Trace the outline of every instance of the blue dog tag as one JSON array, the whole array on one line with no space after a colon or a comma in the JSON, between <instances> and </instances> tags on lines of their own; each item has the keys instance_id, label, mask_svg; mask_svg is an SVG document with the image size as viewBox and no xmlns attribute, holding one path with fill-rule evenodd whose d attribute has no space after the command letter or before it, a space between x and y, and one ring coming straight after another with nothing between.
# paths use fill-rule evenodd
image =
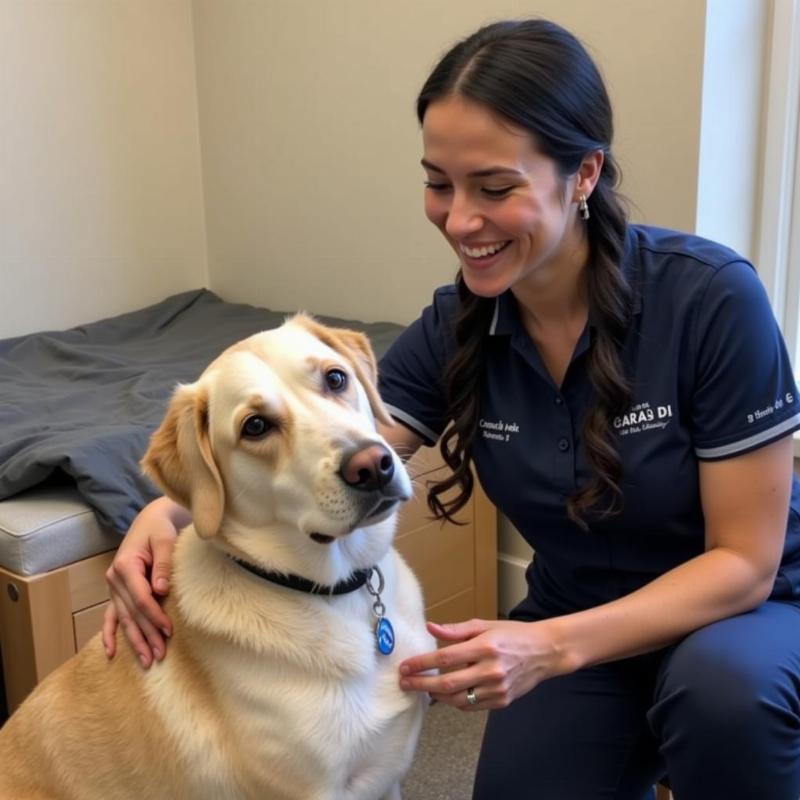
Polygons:
<instances>
[{"instance_id":1,"label":"blue dog tag","mask_svg":"<svg viewBox=\"0 0 800 800\"><path fill-rule=\"evenodd\" d=\"M389 620L385 617L381 617L378 622L375 631L377 648L381 654L388 655L393 651L395 643L395 639L393 627Z\"/></svg>"}]
</instances>

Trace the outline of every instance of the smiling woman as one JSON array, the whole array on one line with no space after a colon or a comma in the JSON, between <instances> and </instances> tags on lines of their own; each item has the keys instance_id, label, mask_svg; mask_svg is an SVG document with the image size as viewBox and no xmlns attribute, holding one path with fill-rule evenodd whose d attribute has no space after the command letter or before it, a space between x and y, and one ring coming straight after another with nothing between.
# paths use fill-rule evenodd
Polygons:
<instances>
[{"instance_id":1,"label":"smiling woman","mask_svg":"<svg viewBox=\"0 0 800 800\"><path fill-rule=\"evenodd\" d=\"M455 476L432 487L428 503L445 517L471 493L473 462L485 489L537 553L528 573L529 593L507 622L473 621L430 629L450 646L405 661L402 684L462 709L492 709L478 766L473 798L641 798L666 769L678 797L753 797L768 783L775 798L794 800L800 791L800 761L785 770L786 745L798 737L757 710L756 696L784 709L797 708L800 611L790 575L800 575L800 533L794 513L787 518L792 480L789 433L800 425L797 404L784 405L771 421L751 411L795 392L783 345L754 270L733 251L689 235L628 224L616 194L618 174L611 150L612 113L600 75L581 45L559 26L538 20L490 24L454 47L435 68L418 99L426 173L425 210L461 261L456 286L438 289L431 305L383 359L381 391L393 414L433 442L436 438ZM748 734L732 742L721 732L732 725ZM421 674L435 667L446 670L438 678Z\"/></svg>"},{"instance_id":2,"label":"smiling woman","mask_svg":"<svg viewBox=\"0 0 800 800\"><path fill-rule=\"evenodd\" d=\"M513 288L522 322L556 384L561 385L591 308L596 336L590 355L592 382L597 392L596 408L587 419L586 451L596 477L572 494L567 506L571 517L580 524L582 512L601 501L613 505L619 501L620 462L608 435L607 418L625 409L629 396L618 350L630 315L630 289L616 265L623 247L625 217L615 190L619 173L610 148L613 130L611 105L598 70L577 41L563 29L541 20L526 24L503 23L488 27L449 52L434 70L419 93L417 111L423 134L423 166L427 171L425 213L458 254L464 314L461 326L465 343L446 371L452 413L456 423L444 441L454 443L449 465L455 470L455 481L466 492L472 479L463 456L475 429L475 351L489 307L485 301ZM441 505L437 498L453 484L448 482L432 490L432 509L459 508L460 494ZM584 269L591 255L594 269Z\"/></svg>"}]
</instances>

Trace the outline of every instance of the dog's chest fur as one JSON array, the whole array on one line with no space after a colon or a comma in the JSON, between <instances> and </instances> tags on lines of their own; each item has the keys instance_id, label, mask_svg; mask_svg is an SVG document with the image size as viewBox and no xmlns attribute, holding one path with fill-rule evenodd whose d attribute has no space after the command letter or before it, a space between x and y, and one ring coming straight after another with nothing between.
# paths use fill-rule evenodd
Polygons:
<instances>
[{"instance_id":1,"label":"dog's chest fur","mask_svg":"<svg viewBox=\"0 0 800 800\"><path fill-rule=\"evenodd\" d=\"M269 584L232 564L209 563L208 545L183 535L176 572L176 611L183 619L184 643L172 641L169 657L147 675L146 690L197 782L199 797L248 797L233 786L251 786L255 793L272 784L297 787L296 797L345 800L373 800L387 790L387 778L397 778L407 769L424 711L425 697L400 691L398 667L403 658L433 649L434 643L419 622L423 619L421 596L414 576L393 550L380 562L387 582L382 598L396 633L396 648L388 657L378 652L375 642L373 600L365 588L337 597L313 596ZM194 672L194 684L186 686L187 668ZM191 575L191 581L182 583L182 571ZM194 720L190 726L179 720Z\"/></svg>"}]
</instances>

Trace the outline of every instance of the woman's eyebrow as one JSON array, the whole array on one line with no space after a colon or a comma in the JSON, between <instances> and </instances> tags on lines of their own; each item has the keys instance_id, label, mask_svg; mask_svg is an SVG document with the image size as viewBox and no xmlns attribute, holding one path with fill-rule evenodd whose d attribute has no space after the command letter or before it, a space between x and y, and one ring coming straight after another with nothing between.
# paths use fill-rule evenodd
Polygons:
<instances>
[{"instance_id":1,"label":"woman's eyebrow","mask_svg":"<svg viewBox=\"0 0 800 800\"><path fill-rule=\"evenodd\" d=\"M468 173L468 177L486 177L499 174L508 174L516 176L521 176L521 172L513 168L500 166L493 166L488 168L475 171ZM422 166L431 171L445 175L446 171L423 158L420 162Z\"/></svg>"},{"instance_id":2,"label":"woman's eyebrow","mask_svg":"<svg viewBox=\"0 0 800 800\"><path fill-rule=\"evenodd\" d=\"M438 173L445 174L444 170L428 161L423 157L420 162L423 167L427 169Z\"/></svg>"}]
</instances>

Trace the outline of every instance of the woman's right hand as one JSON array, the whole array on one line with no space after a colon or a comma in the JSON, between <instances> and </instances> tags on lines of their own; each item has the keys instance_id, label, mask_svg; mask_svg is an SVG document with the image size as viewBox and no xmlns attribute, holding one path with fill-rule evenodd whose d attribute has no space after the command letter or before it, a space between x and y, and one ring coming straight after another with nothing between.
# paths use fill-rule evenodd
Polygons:
<instances>
[{"instance_id":1,"label":"woman's right hand","mask_svg":"<svg viewBox=\"0 0 800 800\"><path fill-rule=\"evenodd\" d=\"M150 503L138 514L120 546L105 576L109 586L111 599L105 612L102 635L106 653L109 658L114 656L116 649L116 631L119 624L145 669L150 666L154 657L160 661L166 653L166 640L171 633L171 622L153 593L163 596L168 595L173 552L178 531L192 520L189 512L166 497L162 497Z\"/></svg>"}]
</instances>

